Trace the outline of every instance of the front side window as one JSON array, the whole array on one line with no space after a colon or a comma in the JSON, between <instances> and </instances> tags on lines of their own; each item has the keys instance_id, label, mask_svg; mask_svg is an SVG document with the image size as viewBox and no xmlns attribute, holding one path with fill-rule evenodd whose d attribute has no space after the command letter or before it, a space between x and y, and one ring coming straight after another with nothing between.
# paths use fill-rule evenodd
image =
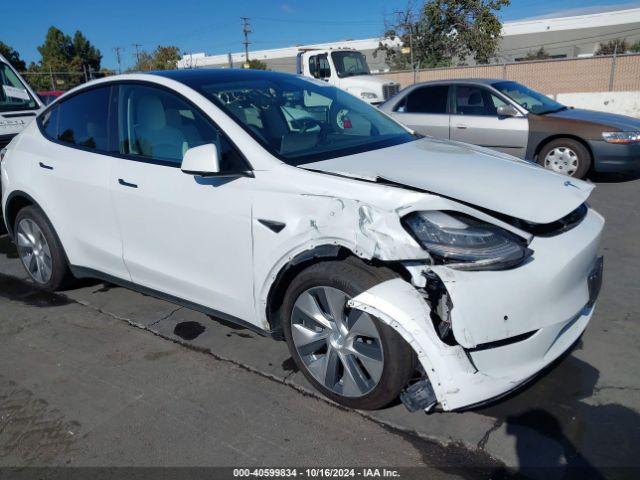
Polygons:
<instances>
[{"instance_id":1,"label":"front side window","mask_svg":"<svg viewBox=\"0 0 640 480\"><path fill-rule=\"evenodd\" d=\"M447 114L448 94L449 87L445 85L437 85L439 86L424 87L418 88L410 92L405 101L400 104L397 108L397 112L414 113L437 114Z\"/></svg>"},{"instance_id":2,"label":"front side window","mask_svg":"<svg viewBox=\"0 0 640 480\"><path fill-rule=\"evenodd\" d=\"M366 59L362 53L355 51L339 51L331 53L337 75L342 78L351 76L362 75L366 75L370 74Z\"/></svg>"},{"instance_id":3,"label":"front side window","mask_svg":"<svg viewBox=\"0 0 640 480\"><path fill-rule=\"evenodd\" d=\"M297 77L275 76L271 78L258 78L227 83L208 82L206 77L195 77L185 83L214 102L272 153L287 163L294 165L376 149L407 142L416 139L408 131L375 108L359 100L350 94L321 82L311 81Z\"/></svg>"},{"instance_id":4,"label":"front side window","mask_svg":"<svg viewBox=\"0 0 640 480\"><path fill-rule=\"evenodd\" d=\"M39 106L20 79L7 64L0 62L0 112L18 111L34 109Z\"/></svg>"},{"instance_id":5,"label":"front side window","mask_svg":"<svg viewBox=\"0 0 640 480\"><path fill-rule=\"evenodd\" d=\"M108 151L108 116L110 93L110 86L93 89L80 93L60 103L46 113L40 121L46 135L51 139L67 144L100 151Z\"/></svg>"},{"instance_id":6,"label":"front side window","mask_svg":"<svg viewBox=\"0 0 640 480\"><path fill-rule=\"evenodd\" d=\"M117 124L118 132L119 154L131 156L165 165L180 166L186 151L191 148L206 144L216 144L220 153L220 166L222 171L235 171L246 170L246 164L229 142L210 121L205 118L198 110L185 100L164 89L136 84L119 86L118 95L118 119Z\"/></svg>"},{"instance_id":7,"label":"front side window","mask_svg":"<svg viewBox=\"0 0 640 480\"><path fill-rule=\"evenodd\" d=\"M476 86L466 86L460 85L456 87L455 104L455 110L458 115L485 116L498 116L497 107L504 104L504 102L485 88Z\"/></svg>"},{"instance_id":8,"label":"front side window","mask_svg":"<svg viewBox=\"0 0 640 480\"><path fill-rule=\"evenodd\" d=\"M550 113L562 110L566 108L565 106L536 91L530 89L516 82L509 81L507 82L500 82L493 84L493 87L517 103L528 111L535 114L543 114Z\"/></svg>"}]
</instances>

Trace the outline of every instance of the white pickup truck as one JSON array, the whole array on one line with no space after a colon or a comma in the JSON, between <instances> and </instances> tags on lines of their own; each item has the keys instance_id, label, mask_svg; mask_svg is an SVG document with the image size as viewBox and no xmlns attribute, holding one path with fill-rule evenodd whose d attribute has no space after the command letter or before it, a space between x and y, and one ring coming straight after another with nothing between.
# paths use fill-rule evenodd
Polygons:
<instances>
[{"instance_id":1,"label":"white pickup truck","mask_svg":"<svg viewBox=\"0 0 640 480\"><path fill-rule=\"evenodd\" d=\"M343 48L339 49L317 49L301 50L297 56L297 73L305 76L323 80L330 84L342 89L371 104L376 105L386 101L398 92L400 88L400 84L371 75L365 56L357 50Z\"/></svg>"}]
</instances>

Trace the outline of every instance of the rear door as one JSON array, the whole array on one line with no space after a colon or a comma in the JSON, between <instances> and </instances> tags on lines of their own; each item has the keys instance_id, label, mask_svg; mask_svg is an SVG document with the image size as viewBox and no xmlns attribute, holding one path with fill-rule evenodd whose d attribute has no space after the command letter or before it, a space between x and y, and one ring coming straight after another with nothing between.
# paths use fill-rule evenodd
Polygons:
<instances>
[{"instance_id":1,"label":"rear door","mask_svg":"<svg viewBox=\"0 0 640 480\"><path fill-rule=\"evenodd\" d=\"M525 156L528 134L528 118L521 115L515 117L498 115L497 110L499 106L507 104L507 101L483 86L475 85L453 85L453 110L451 115L450 138L454 140L490 148L522 158Z\"/></svg>"},{"instance_id":2,"label":"rear door","mask_svg":"<svg viewBox=\"0 0 640 480\"><path fill-rule=\"evenodd\" d=\"M418 87L409 92L400 103L397 104L392 115L400 122L415 131L422 134L444 139L449 139L449 124L448 99L449 85L433 85L429 86Z\"/></svg>"},{"instance_id":3,"label":"rear door","mask_svg":"<svg viewBox=\"0 0 640 480\"><path fill-rule=\"evenodd\" d=\"M107 85L88 89L62 101L49 110L39 119L41 131L49 141L37 142L31 150L34 154L32 161L32 190L37 193L39 201L52 222L61 239L72 265L97 270L119 278L130 279L122 258L122 245L110 197L109 180L114 159L110 156L113 148L110 138L109 114L111 97L111 87Z\"/></svg>"}]
</instances>

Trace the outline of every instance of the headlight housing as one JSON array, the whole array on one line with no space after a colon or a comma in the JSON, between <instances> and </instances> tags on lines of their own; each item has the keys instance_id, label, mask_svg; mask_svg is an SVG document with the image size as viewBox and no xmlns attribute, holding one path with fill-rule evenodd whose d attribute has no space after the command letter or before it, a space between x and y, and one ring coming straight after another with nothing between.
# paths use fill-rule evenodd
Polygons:
<instances>
[{"instance_id":1,"label":"headlight housing","mask_svg":"<svg viewBox=\"0 0 640 480\"><path fill-rule=\"evenodd\" d=\"M360 95L362 99L374 99L378 98L377 94L373 92L361 92Z\"/></svg>"},{"instance_id":2,"label":"headlight housing","mask_svg":"<svg viewBox=\"0 0 640 480\"><path fill-rule=\"evenodd\" d=\"M520 264L533 253L520 238L500 228L465 215L452 212L448 213L437 211L423 211L411 213L402 219L405 227L424 248L433 256L436 263L445 264L457 269L472 270L500 270L514 267Z\"/></svg>"},{"instance_id":3,"label":"headlight housing","mask_svg":"<svg viewBox=\"0 0 640 480\"><path fill-rule=\"evenodd\" d=\"M608 143L623 144L636 143L640 142L640 131L631 131L623 132L617 131L619 132L602 132L602 137L604 141Z\"/></svg>"}]
</instances>

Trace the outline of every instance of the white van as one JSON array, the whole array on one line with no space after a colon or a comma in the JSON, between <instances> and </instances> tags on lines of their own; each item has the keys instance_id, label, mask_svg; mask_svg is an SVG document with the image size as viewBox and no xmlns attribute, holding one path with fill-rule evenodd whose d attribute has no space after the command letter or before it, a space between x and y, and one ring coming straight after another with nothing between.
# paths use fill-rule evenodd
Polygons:
<instances>
[{"instance_id":1,"label":"white van","mask_svg":"<svg viewBox=\"0 0 640 480\"><path fill-rule=\"evenodd\" d=\"M0 149L4 148L14 136L21 132L26 125L39 113L43 106L39 98L4 57L0 54Z\"/></svg>"}]
</instances>

